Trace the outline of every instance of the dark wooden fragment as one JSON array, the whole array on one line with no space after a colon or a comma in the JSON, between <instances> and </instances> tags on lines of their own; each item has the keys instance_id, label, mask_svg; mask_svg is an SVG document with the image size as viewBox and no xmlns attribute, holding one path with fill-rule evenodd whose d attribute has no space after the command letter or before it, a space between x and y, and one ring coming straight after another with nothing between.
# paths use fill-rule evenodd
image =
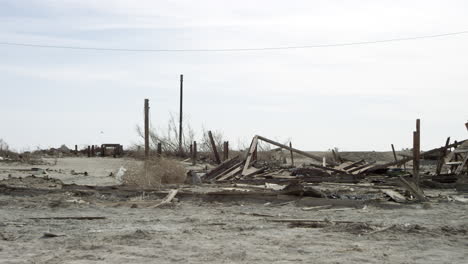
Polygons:
<instances>
[{"instance_id":1,"label":"dark wooden fragment","mask_svg":"<svg viewBox=\"0 0 468 264\"><path fill-rule=\"evenodd\" d=\"M212 135L212 132L210 131L208 131L208 134L212 148L213 153L214 155L215 161L217 164L221 164L221 162L217 149L216 144Z\"/></svg>"}]
</instances>

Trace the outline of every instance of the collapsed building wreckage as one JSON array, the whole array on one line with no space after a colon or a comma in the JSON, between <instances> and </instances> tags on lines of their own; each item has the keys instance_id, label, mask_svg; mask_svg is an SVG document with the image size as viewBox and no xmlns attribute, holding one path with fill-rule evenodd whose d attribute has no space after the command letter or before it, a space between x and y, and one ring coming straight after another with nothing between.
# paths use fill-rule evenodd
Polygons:
<instances>
[{"instance_id":1,"label":"collapsed building wreckage","mask_svg":"<svg viewBox=\"0 0 468 264\"><path fill-rule=\"evenodd\" d=\"M322 183L337 183L350 184L366 183L374 185L391 186L400 186L407 190L415 201L428 201L421 187L429 187L442 188L455 187L460 191L468 191L468 140L458 141L450 144L450 137L444 146L423 152L419 151L420 123L418 118L414 138L413 155L403 155L399 160L392 144L394 161L383 163L361 159L357 160L344 159L337 151L332 150L333 157L329 159L307 152L280 143L258 135L254 136L247 153L243 158L238 155L226 160L202 175L201 180L205 183L235 183L239 186L272 184L289 185L295 185L295 190L304 186ZM291 164L287 165L262 161L257 158L259 140L280 148L275 150L286 150L290 152L291 158ZM437 159L437 164L435 170L424 170L424 175L420 175L420 159ZM294 166L294 154L298 154L313 160L314 162L304 163L300 166ZM394 200L406 200L395 192L388 191L388 195ZM406 164L412 161L412 171L408 170ZM213 154L217 157L216 147L213 143ZM445 165L446 172L442 174L442 169ZM466 126L468 130L468 122Z\"/></svg>"}]
</instances>

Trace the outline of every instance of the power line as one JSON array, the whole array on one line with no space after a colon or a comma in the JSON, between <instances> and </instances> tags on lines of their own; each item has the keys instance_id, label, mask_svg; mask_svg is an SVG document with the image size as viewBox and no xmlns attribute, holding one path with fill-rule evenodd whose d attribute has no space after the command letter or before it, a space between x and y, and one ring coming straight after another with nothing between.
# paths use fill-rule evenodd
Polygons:
<instances>
[{"instance_id":1,"label":"power line","mask_svg":"<svg viewBox=\"0 0 468 264\"><path fill-rule=\"evenodd\" d=\"M254 51L284 50L297 49L321 48L362 45L391 42L407 41L412 40L435 38L457 35L466 34L468 33L468 31L461 31L457 32L453 32L440 34L419 36L397 38L371 41L351 42L340 43L294 46L265 47L257 48L230 48L208 49L138 49L116 48L83 47L77 46L46 45L38 44L6 42L0 42L0 45L28 47L40 48L63 49L84 50L105 51L128 52L231 52Z\"/></svg>"}]
</instances>

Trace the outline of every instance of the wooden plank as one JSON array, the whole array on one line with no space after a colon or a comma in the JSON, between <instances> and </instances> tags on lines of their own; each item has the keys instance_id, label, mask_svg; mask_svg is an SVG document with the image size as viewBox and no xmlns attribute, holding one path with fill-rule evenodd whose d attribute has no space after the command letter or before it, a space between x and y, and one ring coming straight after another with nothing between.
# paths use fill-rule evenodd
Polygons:
<instances>
[{"instance_id":1,"label":"wooden plank","mask_svg":"<svg viewBox=\"0 0 468 264\"><path fill-rule=\"evenodd\" d=\"M213 178L216 180L218 180L222 178L229 173L237 168L241 167L241 166L243 162L244 161L239 161L239 162L235 164L229 168L225 170L221 173L215 177Z\"/></svg>"},{"instance_id":2,"label":"wooden plank","mask_svg":"<svg viewBox=\"0 0 468 264\"><path fill-rule=\"evenodd\" d=\"M241 172L242 168L240 165L238 167L234 167L234 169L229 172L221 177L216 180L218 181L223 181L228 180L233 177L237 174Z\"/></svg>"},{"instance_id":3,"label":"wooden plank","mask_svg":"<svg viewBox=\"0 0 468 264\"><path fill-rule=\"evenodd\" d=\"M462 162L463 163L459 165L455 172L456 175L461 175L464 167L467 165L468 158L468 154L467 154Z\"/></svg>"},{"instance_id":4,"label":"wooden plank","mask_svg":"<svg viewBox=\"0 0 468 264\"><path fill-rule=\"evenodd\" d=\"M355 168L348 170L349 173L355 174L359 174L374 166L375 161L372 161L374 162L364 164Z\"/></svg>"},{"instance_id":5,"label":"wooden plank","mask_svg":"<svg viewBox=\"0 0 468 264\"><path fill-rule=\"evenodd\" d=\"M226 170L230 168L239 161L239 156L236 156L224 162L218 166L209 171L203 178L203 181L208 181L214 178Z\"/></svg>"},{"instance_id":6,"label":"wooden plank","mask_svg":"<svg viewBox=\"0 0 468 264\"><path fill-rule=\"evenodd\" d=\"M219 156L215 142L211 131L208 131L208 134L212 148L213 153L215 158L215 160L217 164L221 164L221 160Z\"/></svg>"},{"instance_id":7,"label":"wooden plank","mask_svg":"<svg viewBox=\"0 0 468 264\"><path fill-rule=\"evenodd\" d=\"M353 162L350 164L344 167L343 166L343 170L347 171L352 172L351 170L356 169L354 168L362 166L358 164L360 164L366 161L362 159L361 160L354 162Z\"/></svg>"},{"instance_id":8,"label":"wooden plank","mask_svg":"<svg viewBox=\"0 0 468 264\"><path fill-rule=\"evenodd\" d=\"M280 143L274 141L264 137L260 136L257 135L258 139L271 144L294 152L304 156L307 157L311 158L317 161L322 162L322 157L312 154L296 149ZM332 165L338 165L334 162L329 162L331 166Z\"/></svg>"},{"instance_id":9,"label":"wooden plank","mask_svg":"<svg viewBox=\"0 0 468 264\"><path fill-rule=\"evenodd\" d=\"M256 151L258 143L258 136L254 136L254 138L253 138L250 146L249 151L247 154L247 155L243 170L241 174L244 176L246 175L248 168L249 170L251 160L252 160L253 153Z\"/></svg>"},{"instance_id":10,"label":"wooden plank","mask_svg":"<svg viewBox=\"0 0 468 264\"><path fill-rule=\"evenodd\" d=\"M400 181L404 187L410 191L417 200L425 202L425 201L429 201L428 198L427 198L419 187L413 183L411 183L407 181L402 177L400 175Z\"/></svg>"},{"instance_id":11,"label":"wooden plank","mask_svg":"<svg viewBox=\"0 0 468 264\"><path fill-rule=\"evenodd\" d=\"M329 171L331 171L344 174L348 174L348 172L343 170L334 169L334 168L325 167L320 165L312 164L308 164L308 166L310 166L318 168Z\"/></svg>"},{"instance_id":12,"label":"wooden plank","mask_svg":"<svg viewBox=\"0 0 468 264\"><path fill-rule=\"evenodd\" d=\"M436 169L436 174L437 176L440 175L443 165L444 165L445 157L447 154L447 147L450 143L450 137L448 137L446 141L445 147L441 149L439 158L438 163Z\"/></svg>"}]
</instances>

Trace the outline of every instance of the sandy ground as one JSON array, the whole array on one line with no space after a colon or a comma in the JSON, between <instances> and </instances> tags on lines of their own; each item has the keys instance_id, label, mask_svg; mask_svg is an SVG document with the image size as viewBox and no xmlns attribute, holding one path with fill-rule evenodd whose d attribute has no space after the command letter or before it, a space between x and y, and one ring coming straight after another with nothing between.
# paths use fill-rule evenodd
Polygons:
<instances>
[{"instance_id":1,"label":"sandy ground","mask_svg":"<svg viewBox=\"0 0 468 264\"><path fill-rule=\"evenodd\" d=\"M131 208L127 205L143 200L151 204L157 198L139 194L132 197L123 198L111 194L81 195L67 192L31 195L0 193L0 263L230 263L466 263L468 259L468 207L466 203L448 202L446 197L457 194L452 190L431 190L427 192L432 198L430 204L402 204L391 203L368 205L363 207L305 211L303 201L273 206L277 202L268 203L252 200L245 201L207 200L179 197L178 201L167 207L150 209L142 207ZM129 161L120 159L72 159L59 160L53 169L63 171L54 176L67 183L110 184L116 180L107 175ZM286 223L276 223L270 219L305 218L336 221L349 221L354 223L342 224L324 223L313 228L291 227ZM33 217L98 216L106 218L97 220L45 219L31 219ZM2 165L0 169L4 178L6 172L18 176L26 172L10 170L24 166ZM68 174L72 169L76 171L88 170L89 176ZM44 237L44 233L51 233L59 236L48 238ZM123 201L126 205L116 205Z\"/></svg>"}]
</instances>

